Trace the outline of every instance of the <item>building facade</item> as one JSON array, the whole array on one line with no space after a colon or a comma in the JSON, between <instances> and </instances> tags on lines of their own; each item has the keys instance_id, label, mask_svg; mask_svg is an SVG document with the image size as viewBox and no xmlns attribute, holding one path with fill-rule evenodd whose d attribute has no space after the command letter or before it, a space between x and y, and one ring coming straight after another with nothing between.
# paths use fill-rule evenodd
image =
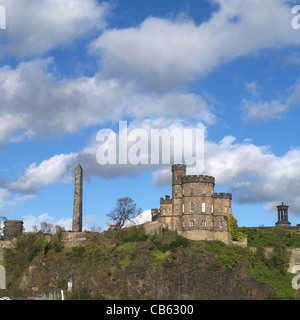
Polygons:
<instances>
[{"instance_id":1,"label":"building facade","mask_svg":"<svg viewBox=\"0 0 300 320\"><path fill-rule=\"evenodd\" d=\"M231 203L232 195L228 193L214 193L215 177L203 175L193 176L186 175L186 165L172 165L172 199L168 195L160 199L160 208L151 210L152 220L159 222L160 227L170 230L176 230L191 238L216 239L229 237L228 222L227 215L232 212ZM218 236L214 237L213 233Z\"/></svg>"}]
</instances>

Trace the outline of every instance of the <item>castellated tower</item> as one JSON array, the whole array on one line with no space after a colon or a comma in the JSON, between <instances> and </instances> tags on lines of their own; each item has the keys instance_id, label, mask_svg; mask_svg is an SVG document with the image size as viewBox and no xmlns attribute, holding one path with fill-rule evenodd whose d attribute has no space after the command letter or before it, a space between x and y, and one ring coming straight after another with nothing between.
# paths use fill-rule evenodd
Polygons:
<instances>
[{"instance_id":1,"label":"castellated tower","mask_svg":"<svg viewBox=\"0 0 300 320\"><path fill-rule=\"evenodd\" d=\"M228 193L214 193L215 177L204 175L186 175L186 165L180 164L174 164L172 167L172 199L167 195L160 199L160 209L152 209L152 220L158 222L162 229L176 230L181 234L189 238L197 240L205 239L210 240L221 240L227 243L230 237L228 227L228 220L227 216L231 211L231 205L232 195Z\"/></svg>"},{"instance_id":2,"label":"castellated tower","mask_svg":"<svg viewBox=\"0 0 300 320\"><path fill-rule=\"evenodd\" d=\"M172 209L173 215L177 215L182 211L183 207L183 195L182 180L183 178L186 174L186 165L178 165L174 164L176 165L172 165L172 200L173 198L172 205Z\"/></svg>"},{"instance_id":3,"label":"castellated tower","mask_svg":"<svg viewBox=\"0 0 300 320\"><path fill-rule=\"evenodd\" d=\"M74 199L73 214L72 231L77 232L82 232L82 195L83 185L82 187L83 181L83 172L82 168L80 164L76 167L75 176L75 182Z\"/></svg>"}]
</instances>

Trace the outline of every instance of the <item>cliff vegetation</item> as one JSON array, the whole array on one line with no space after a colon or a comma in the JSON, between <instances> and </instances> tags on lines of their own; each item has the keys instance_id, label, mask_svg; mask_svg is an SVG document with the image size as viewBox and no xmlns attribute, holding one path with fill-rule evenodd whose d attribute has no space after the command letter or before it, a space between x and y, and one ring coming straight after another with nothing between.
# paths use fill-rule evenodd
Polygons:
<instances>
[{"instance_id":1,"label":"cliff vegetation","mask_svg":"<svg viewBox=\"0 0 300 320\"><path fill-rule=\"evenodd\" d=\"M64 290L66 299L159 299L163 300L190 299L292 299L296 298L291 282L294 275L287 272L289 258L285 249L289 236L285 234L278 234L275 250L271 257L266 258L261 244L255 254L247 248L242 248L236 245L226 245L218 241L191 241L180 236L175 232L165 232L161 235L150 236L145 234L142 226L113 230L101 233L88 231L86 245L77 247L64 248L60 229L49 243L43 233L31 233L20 236L15 243L14 247L6 251L4 261L7 272L7 295L18 297L26 297L39 296L43 293ZM250 243L269 243L259 231L242 229L250 239ZM73 281L72 292L67 292L67 285L71 277Z\"/></svg>"}]
</instances>

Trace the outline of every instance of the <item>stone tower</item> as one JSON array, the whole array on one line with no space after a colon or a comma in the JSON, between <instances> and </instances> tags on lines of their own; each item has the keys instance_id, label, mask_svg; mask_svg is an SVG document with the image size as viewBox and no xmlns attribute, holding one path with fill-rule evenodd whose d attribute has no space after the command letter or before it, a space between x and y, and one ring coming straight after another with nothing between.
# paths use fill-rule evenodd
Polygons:
<instances>
[{"instance_id":1,"label":"stone tower","mask_svg":"<svg viewBox=\"0 0 300 320\"><path fill-rule=\"evenodd\" d=\"M75 176L75 182L74 199L73 214L72 231L78 232L82 232L82 194L83 186L82 188L83 180L83 172L82 168L80 164L76 167Z\"/></svg>"}]
</instances>

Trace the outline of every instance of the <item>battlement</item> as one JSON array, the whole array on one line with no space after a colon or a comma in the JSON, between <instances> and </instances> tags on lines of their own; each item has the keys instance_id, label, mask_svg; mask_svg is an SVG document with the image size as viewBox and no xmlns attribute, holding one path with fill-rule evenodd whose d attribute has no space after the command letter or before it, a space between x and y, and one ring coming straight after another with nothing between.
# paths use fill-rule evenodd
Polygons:
<instances>
[{"instance_id":1,"label":"battlement","mask_svg":"<svg viewBox=\"0 0 300 320\"><path fill-rule=\"evenodd\" d=\"M177 170L184 170L185 172L186 168L186 165L182 164L173 164L172 167L172 171Z\"/></svg>"},{"instance_id":2,"label":"battlement","mask_svg":"<svg viewBox=\"0 0 300 320\"><path fill-rule=\"evenodd\" d=\"M208 183L215 184L215 178L211 176L203 175L187 175L189 176L184 176L182 179L182 183Z\"/></svg>"},{"instance_id":3,"label":"battlement","mask_svg":"<svg viewBox=\"0 0 300 320\"><path fill-rule=\"evenodd\" d=\"M169 198L171 197L167 195L166 195L164 200L164 198L160 198L160 204L172 204L172 199Z\"/></svg>"},{"instance_id":4,"label":"battlement","mask_svg":"<svg viewBox=\"0 0 300 320\"><path fill-rule=\"evenodd\" d=\"M232 200L232 194L230 193L214 193L213 196L213 198L219 198L228 199Z\"/></svg>"}]
</instances>

